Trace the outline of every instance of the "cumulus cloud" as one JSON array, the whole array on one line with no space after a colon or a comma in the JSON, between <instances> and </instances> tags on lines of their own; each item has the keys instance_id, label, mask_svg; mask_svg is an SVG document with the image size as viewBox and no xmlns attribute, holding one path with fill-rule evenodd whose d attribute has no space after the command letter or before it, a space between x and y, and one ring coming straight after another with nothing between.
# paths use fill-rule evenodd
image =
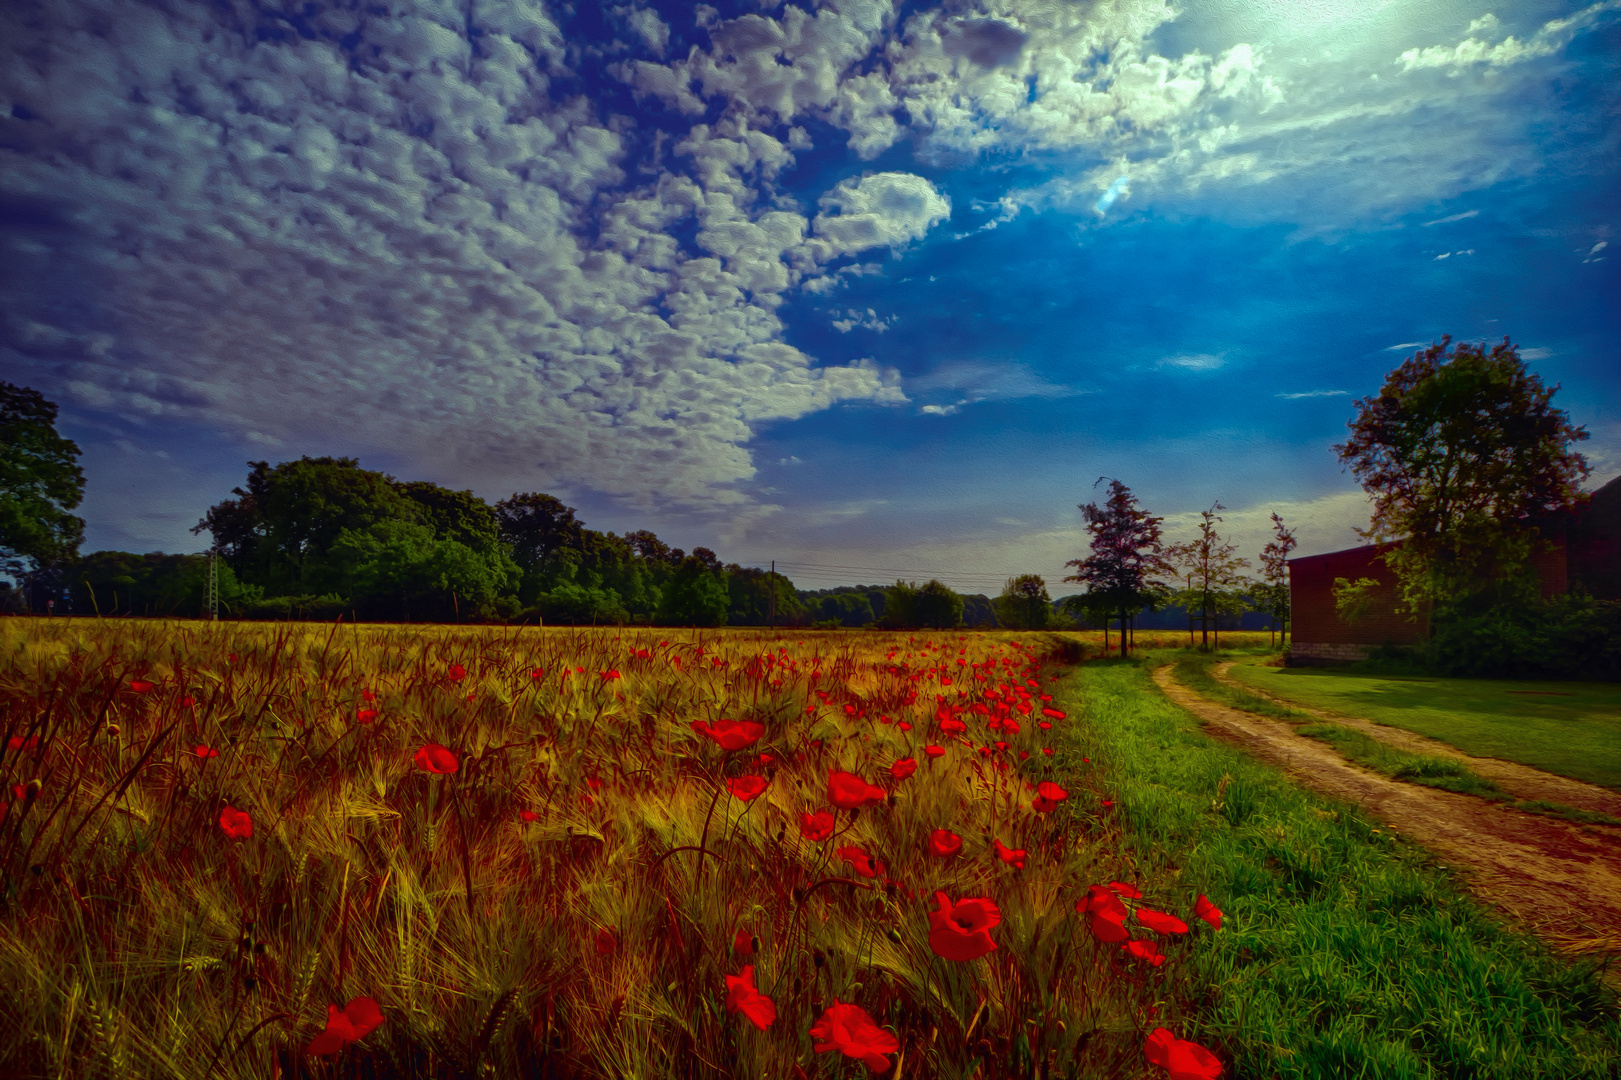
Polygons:
<instances>
[{"instance_id":1,"label":"cumulus cloud","mask_svg":"<svg viewBox=\"0 0 1621 1080\"><path fill-rule=\"evenodd\" d=\"M831 324L839 332L846 333L858 327L882 333L895 323L894 315L887 320L876 315L874 309L868 308L863 312L851 308L844 311L841 317L835 318Z\"/></svg>"},{"instance_id":2,"label":"cumulus cloud","mask_svg":"<svg viewBox=\"0 0 1621 1080\"><path fill-rule=\"evenodd\" d=\"M510 0L473 7L474 50L466 12L425 6L386 16L329 7L309 16L310 38L286 34L278 16L247 6L118 7L70 1L1 15L0 195L50 223L15 249L23 270L73 281L74 303L41 294L4 312L3 363L63 388L74 402L139 423L197 423L262 446L409 454L420 476L481 476L490 487L593 488L643 505L740 506L754 469L747 446L757 423L801 416L843 402L903 403L898 374L868 360L829 368L784 343L775 310L821 259L913 240L950 209L926 181L894 172L843 183L828 195L814 226L792 210L757 208L758 194L807 142L802 131L786 144L734 116L690 129L669 154L691 177L658 168L648 183L628 184L638 130L574 90L570 44L540 4ZM880 6L839 2L813 18L784 14L797 29L781 42L813 68L825 49L859 56L882 29ZM652 55L667 47L670 29L647 7L620 7L619 16ZM710 89L771 73L747 66L706 69ZM779 86L784 109L822 81ZM671 234L695 229L697 255Z\"/></svg>"}]
</instances>

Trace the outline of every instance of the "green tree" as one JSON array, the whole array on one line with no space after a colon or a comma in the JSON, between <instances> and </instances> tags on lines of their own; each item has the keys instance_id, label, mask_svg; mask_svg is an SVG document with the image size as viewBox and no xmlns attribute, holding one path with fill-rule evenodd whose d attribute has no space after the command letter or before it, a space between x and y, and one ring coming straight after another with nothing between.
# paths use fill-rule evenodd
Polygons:
<instances>
[{"instance_id":1,"label":"green tree","mask_svg":"<svg viewBox=\"0 0 1621 1080\"><path fill-rule=\"evenodd\" d=\"M492 606L500 595L517 585L518 569L504 551L480 552L457 540L441 538L426 524L387 518L360 529L344 529L332 543L328 555L346 593L358 609L373 617L410 619L423 617L442 620L461 617L464 603L469 615Z\"/></svg>"},{"instance_id":2,"label":"green tree","mask_svg":"<svg viewBox=\"0 0 1621 1080\"><path fill-rule=\"evenodd\" d=\"M1046 629L1053 617L1052 603L1043 580L1039 575L1026 574L1008 579L1001 594L992 603L998 620L1002 626L1020 629Z\"/></svg>"},{"instance_id":3,"label":"green tree","mask_svg":"<svg viewBox=\"0 0 1621 1080\"><path fill-rule=\"evenodd\" d=\"M1569 446L1589 436L1550 402L1554 392L1528 371L1507 336L1490 351L1463 342L1448 354L1449 334L1390 373L1378 396L1358 400L1347 441L1333 448L1375 502L1370 527L1360 534L1372 541L1403 540L1383 557L1399 580L1404 605L1413 614L1432 606L1437 617L1534 602L1537 588L1529 566L1532 554L1548 547L1537 520L1572 509L1582 500L1578 484L1589 472L1586 460Z\"/></svg>"},{"instance_id":4,"label":"green tree","mask_svg":"<svg viewBox=\"0 0 1621 1080\"><path fill-rule=\"evenodd\" d=\"M86 479L76 460L82 452L74 442L60 437L54 427L59 408L36 391L0 381L0 572L19 577L33 569L57 567L72 563L83 540L84 520L68 512L81 503Z\"/></svg>"},{"instance_id":5,"label":"green tree","mask_svg":"<svg viewBox=\"0 0 1621 1080\"><path fill-rule=\"evenodd\" d=\"M1247 583L1241 571L1248 566L1247 560L1236 556L1236 544L1224 543L1214 525L1223 520L1216 512L1225 509L1218 501L1202 513L1198 539L1184 544L1175 545L1165 550L1166 561L1187 572L1186 585L1176 598L1190 612L1197 612L1201 627L1201 648L1208 648L1211 625L1216 622L1216 644L1219 649L1219 616L1224 613L1242 612L1245 603L1238 589Z\"/></svg>"},{"instance_id":6,"label":"green tree","mask_svg":"<svg viewBox=\"0 0 1621 1080\"><path fill-rule=\"evenodd\" d=\"M725 572L711 551L705 548L696 548L691 556L684 557L668 581L662 586L657 618L667 625L696 626L718 626L726 623L730 602L730 597Z\"/></svg>"},{"instance_id":7,"label":"green tree","mask_svg":"<svg viewBox=\"0 0 1621 1080\"><path fill-rule=\"evenodd\" d=\"M1125 636L1128 616L1156 598L1156 576L1175 573L1163 556L1161 519L1142 510L1129 489L1121 481L1110 479L1110 497L1101 509L1095 502L1080 506L1090 537L1091 553L1084 559L1071 560L1065 564L1077 568L1077 573L1066 577L1064 582L1088 585L1083 606L1094 611L1113 611L1119 618L1122 635L1122 657L1129 654L1130 645Z\"/></svg>"},{"instance_id":8,"label":"green tree","mask_svg":"<svg viewBox=\"0 0 1621 1080\"><path fill-rule=\"evenodd\" d=\"M1274 630L1281 630L1280 637L1286 641L1291 610L1291 600L1288 567L1288 556L1297 545L1294 530L1286 528L1281 517L1275 511L1271 515L1275 537L1262 550L1263 583L1254 591L1260 608L1272 618Z\"/></svg>"}]
</instances>

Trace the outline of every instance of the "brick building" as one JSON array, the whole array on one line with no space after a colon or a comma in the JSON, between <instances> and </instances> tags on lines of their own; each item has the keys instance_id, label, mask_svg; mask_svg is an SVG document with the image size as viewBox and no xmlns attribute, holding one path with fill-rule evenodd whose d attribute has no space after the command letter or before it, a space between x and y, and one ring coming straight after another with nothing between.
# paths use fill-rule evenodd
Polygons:
<instances>
[{"instance_id":1,"label":"brick building","mask_svg":"<svg viewBox=\"0 0 1621 1080\"><path fill-rule=\"evenodd\" d=\"M1290 560L1292 663L1334 663L1365 659L1371 647L1387 643L1399 645L1418 643L1428 635L1427 618L1397 613L1398 593L1395 576L1380 556L1398 543L1371 545ZM1593 494L1584 509L1569 519L1550 523L1544 530L1554 548L1532 558L1544 599L1566 592L1577 584L1598 599L1621 600L1621 479L1616 477ZM1335 579L1372 578L1381 584L1372 592L1366 616L1355 624L1344 623L1336 614L1332 591Z\"/></svg>"}]
</instances>

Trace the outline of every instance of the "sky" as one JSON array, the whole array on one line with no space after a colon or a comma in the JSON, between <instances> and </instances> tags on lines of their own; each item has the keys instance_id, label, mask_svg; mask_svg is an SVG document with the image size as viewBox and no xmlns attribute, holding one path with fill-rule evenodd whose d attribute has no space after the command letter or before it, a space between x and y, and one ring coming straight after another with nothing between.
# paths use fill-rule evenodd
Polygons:
<instances>
[{"instance_id":1,"label":"sky","mask_svg":"<svg viewBox=\"0 0 1621 1080\"><path fill-rule=\"evenodd\" d=\"M1621 0L1252 0L1176 5L1157 0L837 0L597 3L520 0L336 3L19 0L0 6L0 373L60 404L59 432L83 448L85 551L205 551L191 527L260 461L329 455L497 500L526 491L558 495L595 530L643 530L747 566L776 562L801 588L938 577L962 591L995 593L1009 575L1041 573L1055 596L1086 544L1079 504L1106 498L1098 477L1120 478L1178 541L1219 501L1225 534L1255 563L1275 510L1297 531L1299 556L1358 545L1368 500L1333 452L1359 399L1431 341L1510 342L1588 433L1589 490L1621 472Z\"/></svg>"}]
</instances>

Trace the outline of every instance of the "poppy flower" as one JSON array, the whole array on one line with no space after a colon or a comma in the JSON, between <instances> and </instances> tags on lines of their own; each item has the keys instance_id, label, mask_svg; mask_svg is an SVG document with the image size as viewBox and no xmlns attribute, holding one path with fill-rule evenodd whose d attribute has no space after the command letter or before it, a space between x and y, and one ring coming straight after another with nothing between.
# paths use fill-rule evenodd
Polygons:
<instances>
[{"instance_id":1,"label":"poppy flower","mask_svg":"<svg viewBox=\"0 0 1621 1080\"><path fill-rule=\"evenodd\" d=\"M235 839L244 839L251 838L253 833L253 822L248 812L236 809L228 804L222 809L219 819L219 824L228 837Z\"/></svg>"},{"instance_id":2,"label":"poppy flower","mask_svg":"<svg viewBox=\"0 0 1621 1080\"><path fill-rule=\"evenodd\" d=\"M1199 894L1194 909L1195 916L1205 921L1214 929L1219 930L1223 913L1211 903L1204 894Z\"/></svg>"},{"instance_id":3,"label":"poppy flower","mask_svg":"<svg viewBox=\"0 0 1621 1080\"><path fill-rule=\"evenodd\" d=\"M456 772L459 767L458 760L452 752L442 745L430 742L419 749L413 759L417 766L429 772L437 774L446 774Z\"/></svg>"},{"instance_id":4,"label":"poppy flower","mask_svg":"<svg viewBox=\"0 0 1621 1080\"><path fill-rule=\"evenodd\" d=\"M130 686L133 691L137 693L146 693L152 690L155 684L149 681L141 680L137 679L130 682Z\"/></svg>"},{"instance_id":5,"label":"poppy flower","mask_svg":"<svg viewBox=\"0 0 1621 1080\"><path fill-rule=\"evenodd\" d=\"M7 740L7 751L32 750L36 749L39 743L38 735L27 738L26 742L22 736L14 736Z\"/></svg>"},{"instance_id":6,"label":"poppy flower","mask_svg":"<svg viewBox=\"0 0 1621 1080\"><path fill-rule=\"evenodd\" d=\"M185 695L180 699L179 704L185 708L190 708L196 705L196 698L191 695Z\"/></svg>"},{"instance_id":7,"label":"poppy flower","mask_svg":"<svg viewBox=\"0 0 1621 1080\"><path fill-rule=\"evenodd\" d=\"M377 694L370 690L362 689L361 693L364 702L369 703L374 703L377 699Z\"/></svg>"},{"instance_id":8,"label":"poppy flower","mask_svg":"<svg viewBox=\"0 0 1621 1080\"><path fill-rule=\"evenodd\" d=\"M1144 961L1155 967L1161 966L1165 958L1160 952L1157 943L1150 941L1133 940L1126 943L1124 950L1133 957Z\"/></svg>"},{"instance_id":9,"label":"poppy flower","mask_svg":"<svg viewBox=\"0 0 1621 1080\"><path fill-rule=\"evenodd\" d=\"M758 796L765 790L770 782L764 777L751 775L727 779L727 786L733 796L745 802L750 801Z\"/></svg>"},{"instance_id":10,"label":"poppy flower","mask_svg":"<svg viewBox=\"0 0 1621 1080\"><path fill-rule=\"evenodd\" d=\"M1188 932L1188 926L1179 919L1167 914L1144 908L1138 908L1135 914L1138 921L1145 926L1158 933L1165 934L1184 934Z\"/></svg>"},{"instance_id":11,"label":"poppy flower","mask_svg":"<svg viewBox=\"0 0 1621 1080\"><path fill-rule=\"evenodd\" d=\"M953 904L944 892L936 892L938 909L930 914L929 944L932 950L944 959L965 962L979 958L998 948L988 932L1002 921L1000 912L994 902L985 898L963 899Z\"/></svg>"},{"instance_id":12,"label":"poppy flower","mask_svg":"<svg viewBox=\"0 0 1621 1080\"><path fill-rule=\"evenodd\" d=\"M939 720L940 729L944 732L949 734L966 732L967 727L964 722L947 717L944 717Z\"/></svg>"},{"instance_id":13,"label":"poppy flower","mask_svg":"<svg viewBox=\"0 0 1621 1080\"><path fill-rule=\"evenodd\" d=\"M882 873L884 868L882 863L875 860L872 856L859 846L851 845L837 849L835 853L844 861L852 865L860 875L867 877L875 877Z\"/></svg>"},{"instance_id":14,"label":"poppy flower","mask_svg":"<svg viewBox=\"0 0 1621 1080\"><path fill-rule=\"evenodd\" d=\"M459 681L465 677L466 671L465 667L460 664L452 664L448 670L448 676L453 681Z\"/></svg>"},{"instance_id":15,"label":"poppy flower","mask_svg":"<svg viewBox=\"0 0 1621 1080\"><path fill-rule=\"evenodd\" d=\"M1027 853L1025 849L1012 849L1005 846L998 840L993 840L998 856L1003 862L1011 865L1018 869L1023 869Z\"/></svg>"},{"instance_id":16,"label":"poppy flower","mask_svg":"<svg viewBox=\"0 0 1621 1080\"><path fill-rule=\"evenodd\" d=\"M213 758L218 757L218 751L205 745L200 744L195 747L194 752L195 756L201 759Z\"/></svg>"},{"instance_id":17,"label":"poppy flower","mask_svg":"<svg viewBox=\"0 0 1621 1080\"><path fill-rule=\"evenodd\" d=\"M814 1052L821 1053L837 1050L850 1057L862 1060L873 1074L881 1074L892 1066L884 1055L900 1050L900 1042L894 1035L877 1026L870 1014L854 1004L842 1003L835 997L833 1004L810 1029L810 1035L818 1042L813 1045Z\"/></svg>"},{"instance_id":18,"label":"poppy flower","mask_svg":"<svg viewBox=\"0 0 1621 1080\"><path fill-rule=\"evenodd\" d=\"M809 841L818 842L825 840L832 834L835 826L835 819L833 813L826 811L820 811L813 814L809 813L800 813L800 819L802 836Z\"/></svg>"},{"instance_id":19,"label":"poppy flower","mask_svg":"<svg viewBox=\"0 0 1621 1080\"><path fill-rule=\"evenodd\" d=\"M362 708L357 710L356 716L359 723L363 724L369 724L378 716L378 710L366 708Z\"/></svg>"},{"instance_id":20,"label":"poppy flower","mask_svg":"<svg viewBox=\"0 0 1621 1080\"><path fill-rule=\"evenodd\" d=\"M1056 803L1066 800L1068 796L1067 791L1057 784L1049 781L1042 781L1037 788L1038 794L1043 798Z\"/></svg>"},{"instance_id":21,"label":"poppy flower","mask_svg":"<svg viewBox=\"0 0 1621 1080\"><path fill-rule=\"evenodd\" d=\"M1130 934L1123 925L1128 913L1116 894L1103 886L1093 885L1088 888L1088 895L1076 904L1076 911L1088 915L1088 928L1099 941L1110 944L1125 942Z\"/></svg>"},{"instance_id":22,"label":"poppy flower","mask_svg":"<svg viewBox=\"0 0 1621 1080\"><path fill-rule=\"evenodd\" d=\"M915 773L917 766L916 758L905 758L895 761L889 770L894 779L901 780L911 776Z\"/></svg>"},{"instance_id":23,"label":"poppy flower","mask_svg":"<svg viewBox=\"0 0 1621 1080\"><path fill-rule=\"evenodd\" d=\"M594 941L595 951L600 955L611 955L617 947L617 940L611 928L604 927L597 932Z\"/></svg>"},{"instance_id":24,"label":"poppy flower","mask_svg":"<svg viewBox=\"0 0 1621 1080\"><path fill-rule=\"evenodd\" d=\"M695 721L690 724L694 731L713 740L724 750L734 751L747 747L763 736L765 729L764 723L752 721L720 720L711 725L708 721Z\"/></svg>"},{"instance_id":25,"label":"poppy flower","mask_svg":"<svg viewBox=\"0 0 1621 1080\"><path fill-rule=\"evenodd\" d=\"M882 789L868 783L855 774L830 769L828 781L829 800L836 806L847 809L855 809L865 806L883 804L887 799L887 793Z\"/></svg>"},{"instance_id":26,"label":"poppy flower","mask_svg":"<svg viewBox=\"0 0 1621 1080\"><path fill-rule=\"evenodd\" d=\"M380 1025L384 1018L375 1000L370 997L360 997L352 1000L342 1009L335 1005L329 1005L329 1015L326 1029L312 1040L304 1053L316 1055L327 1055L339 1053L349 1042L358 1041Z\"/></svg>"},{"instance_id":27,"label":"poppy flower","mask_svg":"<svg viewBox=\"0 0 1621 1080\"><path fill-rule=\"evenodd\" d=\"M1142 893L1135 886L1117 881L1113 881L1108 884L1107 888L1120 896L1132 899L1142 899Z\"/></svg>"},{"instance_id":28,"label":"poppy flower","mask_svg":"<svg viewBox=\"0 0 1621 1080\"><path fill-rule=\"evenodd\" d=\"M771 1000L754 986L754 965L746 965L739 976L725 975L728 992L726 1000L727 1009L732 1012L741 1012L760 1030L766 1030L776 1018L776 1007Z\"/></svg>"},{"instance_id":29,"label":"poppy flower","mask_svg":"<svg viewBox=\"0 0 1621 1080\"><path fill-rule=\"evenodd\" d=\"M930 839L930 849L933 854L942 857L949 857L960 853L963 838L943 828L932 831Z\"/></svg>"},{"instance_id":30,"label":"poppy flower","mask_svg":"<svg viewBox=\"0 0 1621 1080\"><path fill-rule=\"evenodd\" d=\"M1051 748L1043 747L1042 749L1042 753L1047 756L1051 756L1053 752Z\"/></svg>"},{"instance_id":31,"label":"poppy flower","mask_svg":"<svg viewBox=\"0 0 1621 1080\"><path fill-rule=\"evenodd\" d=\"M1147 1037L1144 1054L1150 1062L1168 1070L1171 1080L1217 1080L1223 1070L1221 1063L1205 1048L1189 1041L1177 1039L1165 1028L1157 1028Z\"/></svg>"},{"instance_id":32,"label":"poppy flower","mask_svg":"<svg viewBox=\"0 0 1621 1080\"><path fill-rule=\"evenodd\" d=\"M605 681L617 680L621 678L620 674L617 669L611 669L601 672L601 678Z\"/></svg>"},{"instance_id":33,"label":"poppy flower","mask_svg":"<svg viewBox=\"0 0 1621 1080\"><path fill-rule=\"evenodd\" d=\"M527 822L531 822L539 820L541 816L539 813L529 810L520 810L520 817Z\"/></svg>"},{"instance_id":34,"label":"poppy flower","mask_svg":"<svg viewBox=\"0 0 1621 1080\"><path fill-rule=\"evenodd\" d=\"M909 722L903 721L899 721L896 725L899 730L905 732L912 730L912 726Z\"/></svg>"},{"instance_id":35,"label":"poppy flower","mask_svg":"<svg viewBox=\"0 0 1621 1080\"><path fill-rule=\"evenodd\" d=\"M935 745L927 745L924 749L926 754L933 758L937 758L946 753L942 747Z\"/></svg>"},{"instance_id":36,"label":"poppy flower","mask_svg":"<svg viewBox=\"0 0 1621 1080\"><path fill-rule=\"evenodd\" d=\"M1041 710L1043 715L1052 719L1065 719L1067 715L1064 711L1049 707L1045 707Z\"/></svg>"},{"instance_id":37,"label":"poppy flower","mask_svg":"<svg viewBox=\"0 0 1621 1080\"><path fill-rule=\"evenodd\" d=\"M736 953L744 958L753 957L755 950L755 937L745 929L739 928L735 935L733 948Z\"/></svg>"},{"instance_id":38,"label":"poppy flower","mask_svg":"<svg viewBox=\"0 0 1621 1080\"><path fill-rule=\"evenodd\" d=\"M544 677L545 673L545 669L536 667L538 668L531 669L530 676L532 680L538 680Z\"/></svg>"}]
</instances>

